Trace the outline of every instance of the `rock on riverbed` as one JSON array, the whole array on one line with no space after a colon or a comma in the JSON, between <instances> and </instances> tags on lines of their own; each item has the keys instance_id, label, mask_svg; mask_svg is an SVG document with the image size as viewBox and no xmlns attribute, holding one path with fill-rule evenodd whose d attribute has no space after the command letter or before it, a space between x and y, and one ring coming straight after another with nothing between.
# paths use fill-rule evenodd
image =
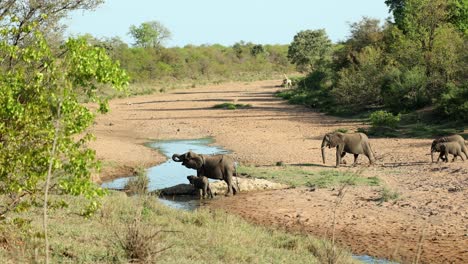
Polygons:
<instances>
[{"instance_id":1,"label":"rock on riverbed","mask_svg":"<svg viewBox=\"0 0 468 264\"><path fill-rule=\"evenodd\" d=\"M243 178L239 177L238 180L239 187L241 192L252 191L264 190L283 189L288 187L287 185L273 182L266 180L262 179L248 178ZM155 191L155 193L158 193L163 196L170 195L191 195L196 194L195 190L193 186L189 184L179 184L174 186L162 189ZM216 181L214 182L210 182L210 186L214 195L220 195L224 194L227 190L227 184L223 181ZM234 178L234 184L237 184L236 178Z\"/></svg>"}]
</instances>

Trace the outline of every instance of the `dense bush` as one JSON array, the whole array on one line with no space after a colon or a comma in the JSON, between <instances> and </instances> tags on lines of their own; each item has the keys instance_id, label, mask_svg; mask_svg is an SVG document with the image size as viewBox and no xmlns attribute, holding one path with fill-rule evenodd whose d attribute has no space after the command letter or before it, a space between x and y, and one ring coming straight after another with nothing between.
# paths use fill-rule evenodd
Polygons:
<instances>
[{"instance_id":1,"label":"dense bush","mask_svg":"<svg viewBox=\"0 0 468 264\"><path fill-rule=\"evenodd\" d=\"M294 71L294 67L287 60L287 45L264 45L241 42L237 43L230 47L217 44L196 46L188 44L184 47L160 48L144 47L130 47L116 38L107 40L95 40L96 44L107 47L112 57L121 62L121 67L127 71L133 83L141 83L168 80L180 80L184 81L203 80L240 79L244 76L256 76L277 75Z\"/></svg>"},{"instance_id":2,"label":"dense bush","mask_svg":"<svg viewBox=\"0 0 468 264\"><path fill-rule=\"evenodd\" d=\"M380 110L372 113L369 118L370 120L371 125L375 128L380 127L386 127L395 128L397 127L399 122L400 122L400 114L396 115L393 115L393 114L386 111Z\"/></svg>"},{"instance_id":3,"label":"dense bush","mask_svg":"<svg viewBox=\"0 0 468 264\"><path fill-rule=\"evenodd\" d=\"M366 47L362 52L358 53L356 57L357 63L343 69L338 73L339 78L331 94L335 97L338 104L343 105L351 106L353 111L359 111L364 109L369 106L380 105L382 101L381 88L383 81L384 71L385 71L382 60L382 50L371 47Z\"/></svg>"},{"instance_id":4,"label":"dense bush","mask_svg":"<svg viewBox=\"0 0 468 264\"><path fill-rule=\"evenodd\" d=\"M425 89L428 81L426 76L422 67L417 66L408 70L400 70L396 68L391 69L386 73L382 89L383 101L384 105L395 111L411 110L423 107L431 103L430 98Z\"/></svg>"},{"instance_id":5,"label":"dense bush","mask_svg":"<svg viewBox=\"0 0 468 264\"><path fill-rule=\"evenodd\" d=\"M468 123L468 83L465 82L463 86L459 87L452 84L448 85L448 90L443 94L437 104L437 109L440 113L446 117L451 120L460 120Z\"/></svg>"}]
</instances>

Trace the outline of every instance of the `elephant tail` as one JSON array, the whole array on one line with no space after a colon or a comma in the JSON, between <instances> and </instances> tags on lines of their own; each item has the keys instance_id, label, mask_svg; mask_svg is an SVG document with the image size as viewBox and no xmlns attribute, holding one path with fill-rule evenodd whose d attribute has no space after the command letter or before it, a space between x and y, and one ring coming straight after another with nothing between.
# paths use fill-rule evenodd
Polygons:
<instances>
[{"instance_id":1,"label":"elephant tail","mask_svg":"<svg viewBox=\"0 0 468 264\"><path fill-rule=\"evenodd\" d=\"M370 142L367 142L367 146L369 154L369 158L373 164L373 162L374 162L378 159L375 154L375 153L372 148Z\"/></svg>"},{"instance_id":2,"label":"elephant tail","mask_svg":"<svg viewBox=\"0 0 468 264\"><path fill-rule=\"evenodd\" d=\"M236 178L236 183L238 192L240 192L240 188L238 180L238 175L237 171L238 163L237 161L234 161L234 172L233 174Z\"/></svg>"}]
</instances>

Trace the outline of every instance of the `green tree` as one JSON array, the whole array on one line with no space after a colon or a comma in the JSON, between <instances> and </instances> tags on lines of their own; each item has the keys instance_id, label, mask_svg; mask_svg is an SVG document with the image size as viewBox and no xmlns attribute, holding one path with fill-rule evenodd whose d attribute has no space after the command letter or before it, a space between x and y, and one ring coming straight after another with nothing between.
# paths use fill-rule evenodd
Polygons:
<instances>
[{"instance_id":1,"label":"green tree","mask_svg":"<svg viewBox=\"0 0 468 264\"><path fill-rule=\"evenodd\" d=\"M404 28L403 23L404 16L405 2L407 0L385 0L385 4L389 7L389 11L393 14L394 21L397 26L401 29L403 29Z\"/></svg>"},{"instance_id":2,"label":"green tree","mask_svg":"<svg viewBox=\"0 0 468 264\"><path fill-rule=\"evenodd\" d=\"M332 66L334 67L335 71L339 71L343 68L350 66L352 63L356 63L356 56L362 49L368 46L383 46L384 33L385 27L380 26L380 21L376 19L364 17L359 22L351 23L350 26L350 37L344 42L334 46L333 49L333 62Z\"/></svg>"},{"instance_id":3,"label":"green tree","mask_svg":"<svg viewBox=\"0 0 468 264\"><path fill-rule=\"evenodd\" d=\"M265 53L265 49L264 49L263 45L259 44L255 44L257 45L252 46L250 51L252 56L256 57L257 56L261 54L264 54Z\"/></svg>"},{"instance_id":4,"label":"green tree","mask_svg":"<svg viewBox=\"0 0 468 264\"><path fill-rule=\"evenodd\" d=\"M103 49L86 44L85 38L77 39L70 39L59 46L49 44L47 38L52 27L59 26L58 21L70 10L93 7L101 1L83 1L63 0L61 1L1 1L0 6L0 23L2 27L0 34L0 102L3 107L0 110L0 191L2 202L0 206L0 214L2 218L11 211L22 211L34 206L42 205L44 214L43 223L45 242L46 263L50 262L47 229L47 210L49 206L63 206L64 201L49 201L48 192L62 194L83 195L90 200L88 207L83 209L83 214L90 214L98 208L98 197L103 195L104 191L90 180L91 172L99 167L94 152L86 147L86 143L93 137L85 131L92 124L95 113L78 102L79 95L96 100L95 91L99 88L98 84L109 84L120 89L127 83L128 77L107 55ZM107 111L107 101L100 101L99 112Z\"/></svg>"},{"instance_id":5,"label":"green tree","mask_svg":"<svg viewBox=\"0 0 468 264\"><path fill-rule=\"evenodd\" d=\"M441 98L436 104L437 109L440 113L446 117L451 120L458 120L468 123L468 83L466 82L458 87L450 83L446 92L442 94Z\"/></svg>"},{"instance_id":6,"label":"green tree","mask_svg":"<svg viewBox=\"0 0 468 264\"><path fill-rule=\"evenodd\" d=\"M288 51L288 57L292 64L296 65L298 71L303 72L310 72L327 64L331 59L332 44L324 29L318 30L307 30L301 31L295 35L293 41L290 45Z\"/></svg>"},{"instance_id":7,"label":"green tree","mask_svg":"<svg viewBox=\"0 0 468 264\"><path fill-rule=\"evenodd\" d=\"M3 26L0 32L0 100L2 107L0 111L0 145L2 149L0 153L0 195L5 196L0 208L0 217L12 211L21 211L40 204L47 208L47 194L49 190L61 194L83 195L91 200L89 206L82 213L90 213L97 209L98 203L96 198L105 192L91 181L90 174L99 167L94 152L86 147L87 142L93 137L85 131L93 122L96 112L82 105L78 100L79 95L100 102L99 110L104 113L107 109L105 100L100 100L95 95L100 84L109 84L120 89L126 85L129 77L107 55L104 49L88 45L84 39L70 39L63 43L57 50L51 49L42 31L42 23L50 23L48 14L37 14L37 20L28 16L22 17L20 11L12 6L2 6L0 22ZM70 11L64 1L56 1L57 6L50 2L47 6L62 7L56 12ZM24 3L23 10L27 8L33 13L38 10L35 2ZM75 8L84 8L79 5Z\"/></svg>"},{"instance_id":8,"label":"green tree","mask_svg":"<svg viewBox=\"0 0 468 264\"><path fill-rule=\"evenodd\" d=\"M133 37L135 41L134 45L139 47L143 47L148 48L148 47L155 48L161 47L163 42L171 37L171 33L164 25L157 21L150 21L142 23L139 27L132 25L129 30L129 34Z\"/></svg>"},{"instance_id":9,"label":"green tree","mask_svg":"<svg viewBox=\"0 0 468 264\"><path fill-rule=\"evenodd\" d=\"M365 47L371 45L377 45L382 42L383 36L383 29L380 25L380 20L367 17L363 17L361 21L353 23L350 26L351 37L347 40L347 44L350 45L353 50L358 51L362 50Z\"/></svg>"},{"instance_id":10,"label":"green tree","mask_svg":"<svg viewBox=\"0 0 468 264\"><path fill-rule=\"evenodd\" d=\"M384 56L381 49L369 46L364 48L361 52L356 55L355 62L348 67L341 70L338 74L338 80L336 85L333 89L331 93L335 98L337 103L343 106L352 106L348 112L357 112L371 106L380 106L382 102L381 89L384 79L386 68L383 62Z\"/></svg>"},{"instance_id":11,"label":"green tree","mask_svg":"<svg viewBox=\"0 0 468 264\"><path fill-rule=\"evenodd\" d=\"M446 5L448 9L447 21L455 25L455 27L466 35L468 28L468 0L447 0L445 1L435 1L430 5L441 7L444 9ZM398 0L386 0L385 3L389 8L393 15L395 23L399 28L405 32L408 30L406 18L410 9L417 5L423 6L428 4L428 2L419 0L420 1Z\"/></svg>"},{"instance_id":12,"label":"green tree","mask_svg":"<svg viewBox=\"0 0 468 264\"><path fill-rule=\"evenodd\" d=\"M468 33L468 0L451 0L448 7L449 9L449 17L448 19L450 23L451 23L466 36Z\"/></svg>"},{"instance_id":13,"label":"green tree","mask_svg":"<svg viewBox=\"0 0 468 264\"><path fill-rule=\"evenodd\" d=\"M390 51L392 57L396 58L396 61L402 62L402 58L406 58L403 64L406 68L412 68L416 62L424 67L427 79L426 90L429 97L435 99L445 91L447 82L453 81L457 77L456 73L460 71L459 66L464 54L463 49L463 41L459 31L454 30L454 25L449 21L450 15L449 3L453 1L439 0L405 0L402 9L402 14L401 21L398 22L398 27L402 29L402 35L395 31L393 33L394 40L393 47ZM409 57L403 54L413 53L414 56ZM401 57L395 57L394 54L401 54Z\"/></svg>"}]
</instances>

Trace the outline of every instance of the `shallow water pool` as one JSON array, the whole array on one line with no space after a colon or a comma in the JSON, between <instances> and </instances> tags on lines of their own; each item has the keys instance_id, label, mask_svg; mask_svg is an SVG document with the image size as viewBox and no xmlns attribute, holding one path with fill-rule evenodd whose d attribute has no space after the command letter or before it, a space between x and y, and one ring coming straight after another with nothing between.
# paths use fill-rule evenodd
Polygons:
<instances>
[{"instance_id":1,"label":"shallow water pool","mask_svg":"<svg viewBox=\"0 0 468 264\"><path fill-rule=\"evenodd\" d=\"M199 154L226 154L230 152L220 147L209 145L215 142L210 138L203 138L205 139L183 140L179 140L159 141L146 144L150 147L158 150L168 158L166 162L147 169L147 173L150 180L148 190L152 191L173 186L182 183L188 184L187 175L196 175L196 171L182 166L180 162L174 162L171 157L174 153L181 154L190 151L190 150ZM174 199L160 199L162 203L174 208L189 210L193 210L199 206L200 204L198 199L194 200L193 197L174 197ZM123 189L128 180L134 176L130 176L105 182L101 185L103 188L116 189L118 190Z\"/></svg>"}]
</instances>

